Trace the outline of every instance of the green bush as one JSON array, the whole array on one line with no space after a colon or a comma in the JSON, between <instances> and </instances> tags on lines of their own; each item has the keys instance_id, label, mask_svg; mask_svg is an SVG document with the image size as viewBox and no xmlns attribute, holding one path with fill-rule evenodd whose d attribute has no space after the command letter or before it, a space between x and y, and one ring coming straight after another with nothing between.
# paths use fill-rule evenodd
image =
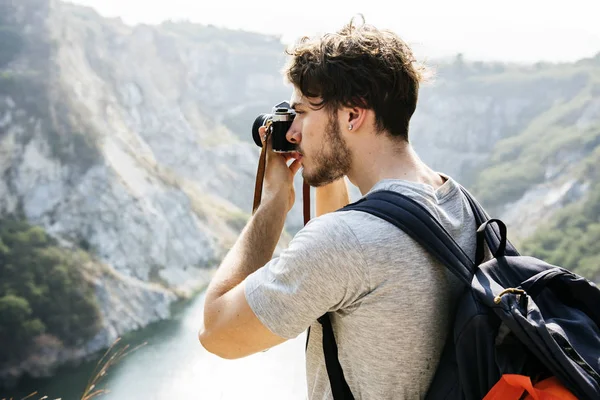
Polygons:
<instances>
[{"instance_id":1,"label":"green bush","mask_svg":"<svg viewBox=\"0 0 600 400\"><path fill-rule=\"evenodd\" d=\"M21 297L13 295L0 296L0 320L2 323L0 326L0 339L3 344L0 354L0 362L9 360L20 356L23 348L29 344L31 338L44 332L45 328L44 324L37 318L32 317L32 310L28 301Z\"/></svg>"},{"instance_id":2,"label":"green bush","mask_svg":"<svg viewBox=\"0 0 600 400\"><path fill-rule=\"evenodd\" d=\"M567 207L548 223L538 229L535 234L524 242L522 248L522 253L540 258L552 264L564 267L596 282L600 282L600 183L589 189L590 193L585 202Z\"/></svg>"},{"instance_id":3,"label":"green bush","mask_svg":"<svg viewBox=\"0 0 600 400\"><path fill-rule=\"evenodd\" d=\"M56 247L56 242L39 227L31 226L25 222L11 218L0 220L0 308L0 348L0 363L6 363L17 360L27 355L27 351L35 337L42 333L53 335L67 345L75 345L92 336L99 329L99 313L93 290L82 274L82 255Z\"/></svg>"}]
</instances>

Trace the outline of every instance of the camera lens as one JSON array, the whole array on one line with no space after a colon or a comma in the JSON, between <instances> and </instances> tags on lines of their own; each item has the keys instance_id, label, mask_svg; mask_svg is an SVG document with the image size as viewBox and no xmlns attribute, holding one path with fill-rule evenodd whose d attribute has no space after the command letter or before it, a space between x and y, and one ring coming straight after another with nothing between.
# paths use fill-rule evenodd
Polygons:
<instances>
[{"instance_id":1,"label":"camera lens","mask_svg":"<svg viewBox=\"0 0 600 400\"><path fill-rule=\"evenodd\" d=\"M252 133L253 139L257 146L262 147L262 143L261 138L259 132L259 128L265 125L267 121L271 116L270 114L260 114L255 120L252 127Z\"/></svg>"}]
</instances>

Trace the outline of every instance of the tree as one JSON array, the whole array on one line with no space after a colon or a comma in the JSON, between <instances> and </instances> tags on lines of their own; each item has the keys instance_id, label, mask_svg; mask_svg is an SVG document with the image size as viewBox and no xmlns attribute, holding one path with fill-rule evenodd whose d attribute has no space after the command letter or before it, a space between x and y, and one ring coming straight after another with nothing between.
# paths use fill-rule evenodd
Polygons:
<instances>
[{"instance_id":1,"label":"tree","mask_svg":"<svg viewBox=\"0 0 600 400\"><path fill-rule=\"evenodd\" d=\"M0 342L0 363L17 360L25 356L36 336L45 333L68 345L77 344L90 337L98 331L100 319L93 288L83 277L81 261L86 259L81 252L75 252L57 247L56 242L39 227L32 226L22 220L11 218L0 220Z\"/></svg>"},{"instance_id":2,"label":"tree","mask_svg":"<svg viewBox=\"0 0 600 400\"><path fill-rule=\"evenodd\" d=\"M0 341L3 345L0 351L0 363L5 363L21 357L26 354L28 345L34 337L44 332L45 328L44 324L37 318L33 317L31 308L27 300L21 297L13 295L7 295L0 298L0 320L2 323L0 326Z\"/></svg>"}]
</instances>

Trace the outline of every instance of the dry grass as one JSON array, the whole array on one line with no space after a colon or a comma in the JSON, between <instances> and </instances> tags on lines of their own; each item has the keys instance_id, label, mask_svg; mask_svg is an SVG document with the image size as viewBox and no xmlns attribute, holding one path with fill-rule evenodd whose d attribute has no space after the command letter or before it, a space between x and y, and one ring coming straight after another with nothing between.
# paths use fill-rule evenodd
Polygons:
<instances>
[{"instance_id":1,"label":"dry grass","mask_svg":"<svg viewBox=\"0 0 600 400\"><path fill-rule=\"evenodd\" d=\"M81 400L89 400L109 391L105 389L96 389L97 385L111 367L119 362L123 358L130 353L145 345L146 342L131 349L128 344L113 352L120 339L119 337L105 353L98 363L82 396Z\"/></svg>"},{"instance_id":2,"label":"dry grass","mask_svg":"<svg viewBox=\"0 0 600 400\"><path fill-rule=\"evenodd\" d=\"M80 400L90 400L107 393L109 393L109 389L99 389L98 385L103 378L107 375L108 370L119 362L130 353L147 344L147 341L131 349L128 344L117 349L116 347L122 338L117 338L117 339L104 354L97 364L88 382ZM19 400L31 400L39 393L36 391ZM37 400L51 400L48 396L38 397ZM4 398L0 400L18 400L11 398ZM55 398L54 400L61 400L61 398Z\"/></svg>"}]
</instances>

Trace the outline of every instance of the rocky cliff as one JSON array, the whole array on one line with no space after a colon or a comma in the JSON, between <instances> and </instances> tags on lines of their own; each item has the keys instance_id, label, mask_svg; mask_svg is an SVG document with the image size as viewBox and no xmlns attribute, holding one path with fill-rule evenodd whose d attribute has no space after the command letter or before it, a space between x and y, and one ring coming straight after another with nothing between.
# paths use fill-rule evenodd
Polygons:
<instances>
[{"instance_id":1,"label":"rocky cliff","mask_svg":"<svg viewBox=\"0 0 600 400\"><path fill-rule=\"evenodd\" d=\"M499 64L465 63L459 55L453 63L440 66L436 84L423 88L420 107L414 120L411 133L416 147L425 160L437 168L459 178L464 184L475 192L482 203L495 215L502 217L512 229L513 238L520 240L532 234L540 222L548 219L563 206L584 199L593 177L580 169L588 156L592 155L600 144L600 52L596 57L571 64L539 64L528 66L519 66Z\"/></svg>"},{"instance_id":2,"label":"rocky cliff","mask_svg":"<svg viewBox=\"0 0 600 400\"><path fill-rule=\"evenodd\" d=\"M250 214L258 152L249 135L254 117L290 95L290 88L284 85L280 72L285 57L279 38L179 22L166 22L158 26L127 26L119 20L102 18L90 9L52 0L0 0L0 215L18 215L48 232L65 247L83 249L93 256L101 272L87 277L94 289L102 317L102 330L84 345L54 355L53 362L36 371L40 374L66 359L77 359L109 345L117 336L169 315L169 305L177 298L193 292L209 280L209 272L233 242ZM439 171L449 173L475 192L490 211L506 219L515 237L528 237L541 221L549 219L564 205L582 202L590 196L590 174L581 165L599 147L600 101L599 83L600 56L574 64L518 66L466 62L459 55L453 63L436 65L437 79L422 88L419 107L411 126L411 138L421 157ZM291 233L301 227L300 196L286 224ZM30 359L9 371L13 376L34 368Z\"/></svg>"},{"instance_id":3,"label":"rocky cliff","mask_svg":"<svg viewBox=\"0 0 600 400\"><path fill-rule=\"evenodd\" d=\"M18 215L43 228L67 247L82 247L107 267L107 272L93 277L90 282L95 288L104 328L80 351L69 350L55 357L58 361L79 357L110 345L117 336L169 316L169 303L207 284L210 269L221 258L241 230L250 212L258 151L255 145L241 141L226 124L239 126L238 135L248 134L252 120L239 121L238 114L245 109L267 110L287 92L275 67L284 60L277 38L182 24L129 27L116 20L103 19L90 9L51 0L0 0L0 199L0 215ZM7 374L16 375L26 368L13 367Z\"/></svg>"}]
</instances>

